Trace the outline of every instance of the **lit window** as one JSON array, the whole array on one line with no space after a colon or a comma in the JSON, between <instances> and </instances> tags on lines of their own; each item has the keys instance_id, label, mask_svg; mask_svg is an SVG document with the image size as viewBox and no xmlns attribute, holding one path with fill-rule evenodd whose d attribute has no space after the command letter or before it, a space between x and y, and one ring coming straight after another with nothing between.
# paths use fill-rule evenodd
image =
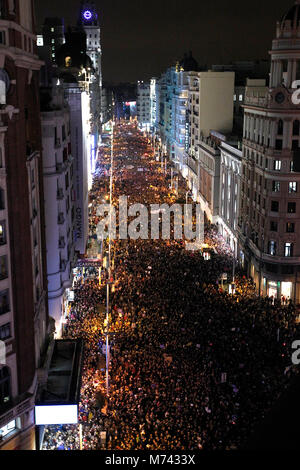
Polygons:
<instances>
[{"instance_id":1,"label":"lit window","mask_svg":"<svg viewBox=\"0 0 300 470\"><path fill-rule=\"evenodd\" d=\"M274 192L280 192L280 182L277 181L273 181L272 190Z\"/></svg>"},{"instance_id":2,"label":"lit window","mask_svg":"<svg viewBox=\"0 0 300 470\"><path fill-rule=\"evenodd\" d=\"M293 244L289 242L287 243L285 243L285 257L292 257L293 255Z\"/></svg>"},{"instance_id":3,"label":"lit window","mask_svg":"<svg viewBox=\"0 0 300 470\"><path fill-rule=\"evenodd\" d=\"M55 39L52 39L51 42L53 45L55 43Z\"/></svg>"},{"instance_id":4,"label":"lit window","mask_svg":"<svg viewBox=\"0 0 300 470\"><path fill-rule=\"evenodd\" d=\"M54 32L54 27L51 27L51 32Z\"/></svg>"},{"instance_id":5,"label":"lit window","mask_svg":"<svg viewBox=\"0 0 300 470\"><path fill-rule=\"evenodd\" d=\"M279 171L281 170L281 160L275 160L274 163L274 170Z\"/></svg>"},{"instance_id":6,"label":"lit window","mask_svg":"<svg viewBox=\"0 0 300 470\"><path fill-rule=\"evenodd\" d=\"M4 438L13 431L17 428L15 419L14 421L12 421L6 425L4 427L0 428L0 436L2 439Z\"/></svg>"},{"instance_id":7,"label":"lit window","mask_svg":"<svg viewBox=\"0 0 300 470\"><path fill-rule=\"evenodd\" d=\"M289 221L286 225L286 232L289 233L294 233L295 231L295 224L290 222Z\"/></svg>"},{"instance_id":8,"label":"lit window","mask_svg":"<svg viewBox=\"0 0 300 470\"><path fill-rule=\"evenodd\" d=\"M42 46L44 45L43 36L39 35L37 37L37 46Z\"/></svg>"},{"instance_id":9,"label":"lit window","mask_svg":"<svg viewBox=\"0 0 300 470\"><path fill-rule=\"evenodd\" d=\"M276 254L276 242L272 240L269 243L269 254L273 256L277 255Z\"/></svg>"},{"instance_id":10,"label":"lit window","mask_svg":"<svg viewBox=\"0 0 300 470\"><path fill-rule=\"evenodd\" d=\"M239 96L239 101L243 101L243 96L241 93Z\"/></svg>"},{"instance_id":11,"label":"lit window","mask_svg":"<svg viewBox=\"0 0 300 470\"><path fill-rule=\"evenodd\" d=\"M234 101L236 101L237 97L238 96L234 95Z\"/></svg>"},{"instance_id":12,"label":"lit window","mask_svg":"<svg viewBox=\"0 0 300 470\"><path fill-rule=\"evenodd\" d=\"M1 222L0 223L0 245L2 245L6 244L6 235L5 222L3 221Z\"/></svg>"},{"instance_id":13,"label":"lit window","mask_svg":"<svg viewBox=\"0 0 300 470\"><path fill-rule=\"evenodd\" d=\"M289 193L296 193L297 191L297 182L289 182Z\"/></svg>"}]
</instances>

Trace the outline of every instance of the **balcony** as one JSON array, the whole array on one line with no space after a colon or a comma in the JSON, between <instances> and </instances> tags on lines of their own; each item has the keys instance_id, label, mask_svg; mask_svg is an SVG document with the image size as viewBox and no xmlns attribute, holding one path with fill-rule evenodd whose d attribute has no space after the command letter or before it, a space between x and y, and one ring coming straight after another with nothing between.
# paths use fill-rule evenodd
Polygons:
<instances>
[{"instance_id":1,"label":"balcony","mask_svg":"<svg viewBox=\"0 0 300 470\"><path fill-rule=\"evenodd\" d=\"M198 175L198 162L191 157L188 157L187 162L187 166L196 174L194 175Z\"/></svg>"},{"instance_id":2,"label":"balcony","mask_svg":"<svg viewBox=\"0 0 300 470\"><path fill-rule=\"evenodd\" d=\"M245 100L245 105L247 105L261 107L265 108L266 107L268 102L267 97L258 96L246 95Z\"/></svg>"}]
</instances>

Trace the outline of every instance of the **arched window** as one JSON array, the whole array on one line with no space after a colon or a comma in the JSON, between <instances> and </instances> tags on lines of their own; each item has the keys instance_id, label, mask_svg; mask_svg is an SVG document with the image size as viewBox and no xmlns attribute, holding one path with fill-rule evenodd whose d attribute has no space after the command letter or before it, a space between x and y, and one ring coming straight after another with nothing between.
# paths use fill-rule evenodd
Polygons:
<instances>
[{"instance_id":1,"label":"arched window","mask_svg":"<svg viewBox=\"0 0 300 470\"><path fill-rule=\"evenodd\" d=\"M10 401L11 397L11 377L10 370L7 366L3 366L5 367L0 368L0 408L6 405Z\"/></svg>"},{"instance_id":2,"label":"arched window","mask_svg":"<svg viewBox=\"0 0 300 470\"><path fill-rule=\"evenodd\" d=\"M295 120L293 123L293 133L294 137L295 135L299 135L300 128L300 124L299 120Z\"/></svg>"},{"instance_id":3,"label":"arched window","mask_svg":"<svg viewBox=\"0 0 300 470\"><path fill-rule=\"evenodd\" d=\"M278 135L283 135L283 121L280 119L278 123Z\"/></svg>"}]
</instances>

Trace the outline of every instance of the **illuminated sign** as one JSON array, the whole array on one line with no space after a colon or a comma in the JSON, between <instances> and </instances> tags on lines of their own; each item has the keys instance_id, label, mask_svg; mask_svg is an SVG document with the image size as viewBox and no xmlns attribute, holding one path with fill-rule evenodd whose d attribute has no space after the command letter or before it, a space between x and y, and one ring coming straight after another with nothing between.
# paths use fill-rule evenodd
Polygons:
<instances>
[{"instance_id":1,"label":"illuminated sign","mask_svg":"<svg viewBox=\"0 0 300 470\"><path fill-rule=\"evenodd\" d=\"M85 10L83 13L83 15L84 19L88 21L91 20L92 16L93 16L91 11L89 10Z\"/></svg>"},{"instance_id":2,"label":"illuminated sign","mask_svg":"<svg viewBox=\"0 0 300 470\"><path fill-rule=\"evenodd\" d=\"M35 424L38 425L73 424L78 424L78 405L45 405L43 406L35 406Z\"/></svg>"}]
</instances>

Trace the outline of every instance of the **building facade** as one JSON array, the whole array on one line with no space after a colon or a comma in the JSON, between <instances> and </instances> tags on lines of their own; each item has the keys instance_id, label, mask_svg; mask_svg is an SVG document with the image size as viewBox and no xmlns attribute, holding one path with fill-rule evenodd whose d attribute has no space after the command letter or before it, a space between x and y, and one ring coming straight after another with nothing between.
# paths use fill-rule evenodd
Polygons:
<instances>
[{"instance_id":1,"label":"building facade","mask_svg":"<svg viewBox=\"0 0 300 470\"><path fill-rule=\"evenodd\" d=\"M65 102L63 86L57 84L57 80L53 80L53 88L43 89L43 94L49 93L51 100L41 111L42 123L43 163L45 210L46 220L47 269L48 285L48 297L49 313L55 320L57 335L60 335L67 299L68 290L72 285L72 271L75 260L75 241L74 237L75 219L75 200L73 160L71 152L71 139L70 112Z\"/></svg>"},{"instance_id":2,"label":"building facade","mask_svg":"<svg viewBox=\"0 0 300 470\"><path fill-rule=\"evenodd\" d=\"M241 250L240 257L256 284L258 293L279 298L283 296L300 303L300 286L299 282L300 262L300 247L299 242L300 220L299 177L300 106L293 103L292 97L294 92L293 82L300 78L300 2L296 1L294 5L277 25L276 36L272 44L270 84L266 92L246 94L242 167L242 189L239 228Z\"/></svg>"},{"instance_id":3,"label":"building facade","mask_svg":"<svg viewBox=\"0 0 300 470\"><path fill-rule=\"evenodd\" d=\"M81 1L79 25L83 28L86 36L86 54L91 59L92 65L92 71L89 86L90 105L91 115L91 154L94 156L93 161L93 172L95 169L95 165L97 153L97 149L101 133L101 129L103 118L101 111L102 83L102 61L101 38L101 32L99 18L94 2L87 2Z\"/></svg>"},{"instance_id":4,"label":"building facade","mask_svg":"<svg viewBox=\"0 0 300 470\"><path fill-rule=\"evenodd\" d=\"M0 149L1 159L0 178L1 184L0 245L1 274L0 283L0 337L5 345L5 364L0 365L0 449L35 449L34 414L34 404L38 383L37 371L41 365L42 357L46 347L50 324L48 316L45 235L44 201L39 92L39 72L41 65L37 55L33 5L32 0L7 0L0 3L0 32L2 39L0 46L0 80L1 98L0 121Z\"/></svg>"},{"instance_id":5,"label":"building facade","mask_svg":"<svg viewBox=\"0 0 300 470\"><path fill-rule=\"evenodd\" d=\"M220 147L221 158L220 165L220 192L219 215L218 221L219 231L227 243L231 248L234 255L237 259L238 241L238 225L239 209L241 185L242 161L242 147L240 143L236 144L228 143L222 140Z\"/></svg>"},{"instance_id":6,"label":"building facade","mask_svg":"<svg viewBox=\"0 0 300 470\"><path fill-rule=\"evenodd\" d=\"M151 127L151 111L150 88L150 82L143 83L139 81L137 84L137 118L140 129L145 130L149 132Z\"/></svg>"},{"instance_id":7,"label":"building facade","mask_svg":"<svg viewBox=\"0 0 300 470\"><path fill-rule=\"evenodd\" d=\"M212 187L212 182L220 176L220 154L215 142L209 138L211 131L215 130L225 135L232 132L233 123L234 72L190 72L188 76L189 83L188 88L189 92L187 122L186 120L187 138L186 167L183 171L195 200L199 201L206 216L213 223L218 215L219 199L218 184L216 180Z\"/></svg>"},{"instance_id":8,"label":"building facade","mask_svg":"<svg viewBox=\"0 0 300 470\"><path fill-rule=\"evenodd\" d=\"M38 35L38 46L51 47L51 60L54 65L56 63L57 53L58 49L65 43L65 31L64 20L61 18L46 18L43 25L42 31L42 35Z\"/></svg>"}]
</instances>

